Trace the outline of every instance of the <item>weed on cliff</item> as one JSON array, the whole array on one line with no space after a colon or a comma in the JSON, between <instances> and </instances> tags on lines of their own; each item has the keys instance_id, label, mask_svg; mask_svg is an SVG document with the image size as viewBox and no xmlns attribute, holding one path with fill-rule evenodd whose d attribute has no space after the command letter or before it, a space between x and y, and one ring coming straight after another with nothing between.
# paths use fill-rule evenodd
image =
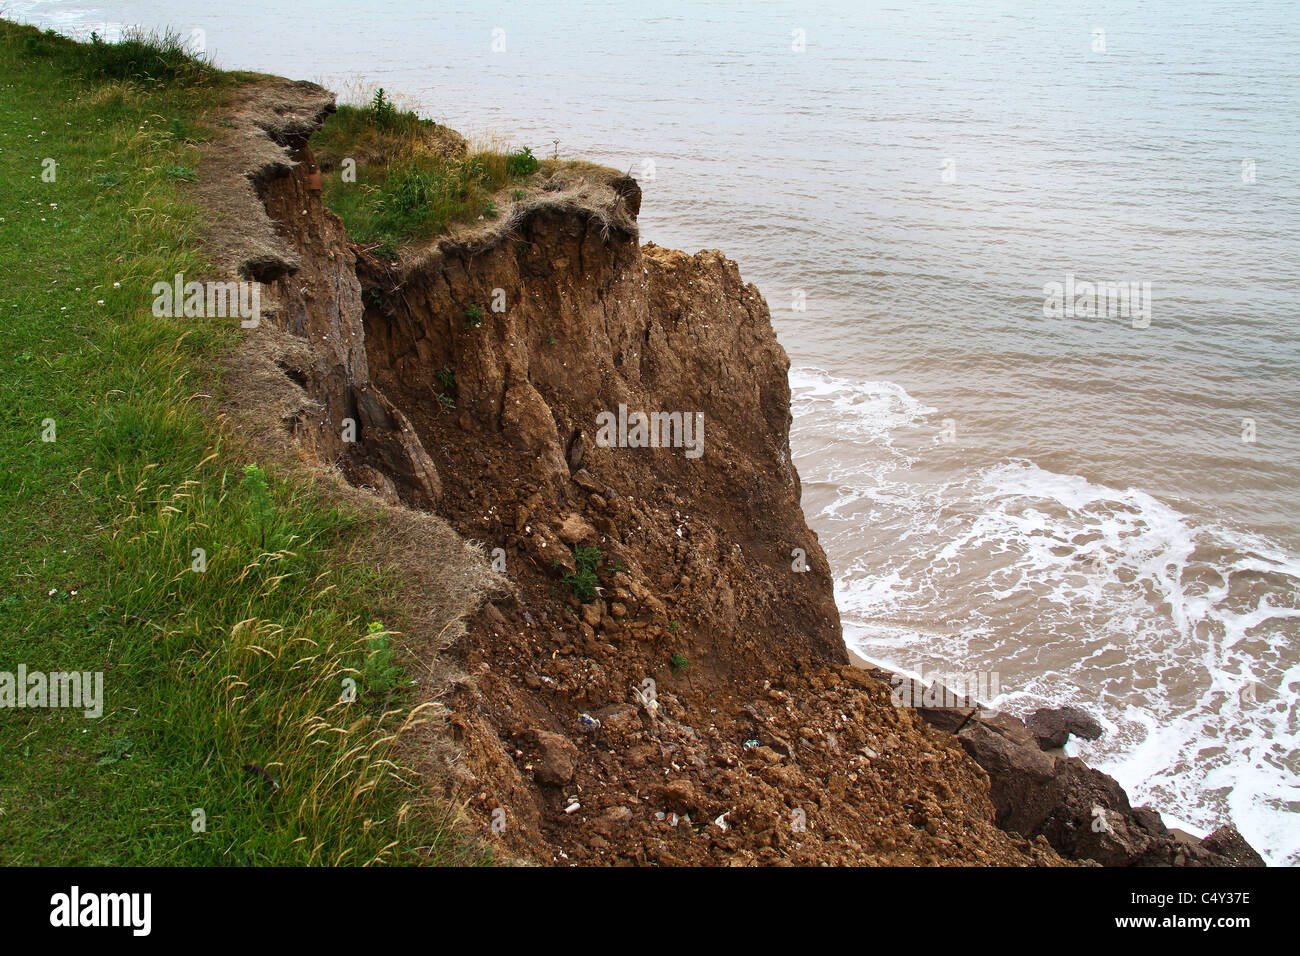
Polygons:
<instances>
[{"instance_id":1,"label":"weed on cliff","mask_svg":"<svg viewBox=\"0 0 1300 956\"><path fill-rule=\"evenodd\" d=\"M573 595L583 603L589 603L597 598L600 592L598 570L603 554L597 547L579 547L574 550L575 571L566 573L562 578L563 582L569 586ZM560 567L557 559L555 566Z\"/></svg>"},{"instance_id":2,"label":"weed on cliff","mask_svg":"<svg viewBox=\"0 0 1300 956\"><path fill-rule=\"evenodd\" d=\"M413 114L400 113L392 102L386 98L384 89L380 87L376 92L368 108L368 119L373 125L382 130L389 132L393 131L399 125L399 121Z\"/></svg>"},{"instance_id":3,"label":"weed on cliff","mask_svg":"<svg viewBox=\"0 0 1300 956\"><path fill-rule=\"evenodd\" d=\"M371 621L367 631L367 647L363 675L366 689L378 694L392 693L403 674L402 668L393 662L394 653L389 641L391 634L384 629L382 622Z\"/></svg>"},{"instance_id":4,"label":"weed on cliff","mask_svg":"<svg viewBox=\"0 0 1300 956\"><path fill-rule=\"evenodd\" d=\"M533 155L530 148L526 146L507 155L506 162L508 174L513 177L521 178L530 175L538 169L539 162Z\"/></svg>"},{"instance_id":5,"label":"weed on cliff","mask_svg":"<svg viewBox=\"0 0 1300 956\"><path fill-rule=\"evenodd\" d=\"M471 222L481 216L492 218L497 214L493 196L506 182L494 176L477 155L463 157L432 155L410 158L386 167L375 166L358 169L356 183L344 182L340 173L326 176L325 199L331 209L343 219L349 237L357 241L397 243L426 240L444 232L454 224Z\"/></svg>"},{"instance_id":6,"label":"weed on cliff","mask_svg":"<svg viewBox=\"0 0 1300 956\"><path fill-rule=\"evenodd\" d=\"M88 56L87 71L94 77L106 79L153 80L157 81L200 80L212 77L215 72L206 57L194 54L185 40L178 32L170 30L152 31L130 29L116 42L108 42L93 34Z\"/></svg>"}]
</instances>

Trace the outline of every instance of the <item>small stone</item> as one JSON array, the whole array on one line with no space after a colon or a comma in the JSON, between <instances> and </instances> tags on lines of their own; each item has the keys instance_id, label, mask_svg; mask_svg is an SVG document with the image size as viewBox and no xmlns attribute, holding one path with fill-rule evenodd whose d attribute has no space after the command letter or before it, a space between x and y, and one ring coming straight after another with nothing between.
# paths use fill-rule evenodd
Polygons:
<instances>
[{"instance_id":1,"label":"small stone","mask_svg":"<svg viewBox=\"0 0 1300 956\"><path fill-rule=\"evenodd\" d=\"M532 743L542 751L534 770L535 779L540 783L546 784L561 785L570 781L575 773L579 749L563 735L541 730L532 732Z\"/></svg>"}]
</instances>

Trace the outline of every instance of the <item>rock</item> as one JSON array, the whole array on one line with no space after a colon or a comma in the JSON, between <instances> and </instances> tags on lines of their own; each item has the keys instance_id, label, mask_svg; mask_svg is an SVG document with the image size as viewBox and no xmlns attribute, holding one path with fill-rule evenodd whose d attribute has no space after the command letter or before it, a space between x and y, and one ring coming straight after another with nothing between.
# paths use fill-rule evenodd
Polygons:
<instances>
[{"instance_id":1,"label":"rock","mask_svg":"<svg viewBox=\"0 0 1300 956\"><path fill-rule=\"evenodd\" d=\"M1103 729L1099 722L1081 708L1070 706L1055 708L1042 708L1035 711L1025 720L1025 725L1034 736L1042 750L1063 747L1071 734L1086 740L1094 740L1102 735Z\"/></svg>"},{"instance_id":2,"label":"rock","mask_svg":"<svg viewBox=\"0 0 1300 956\"><path fill-rule=\"evenodd\" d=\"M1136 823L1153 836L1162 837L1171 836L1169 829L1165 826L1159 813L1150 807L1143 806L1133 810L1131 815Z\"/></svg>"},{"instance_id":3,"label":"rock","mask_svg":"<svg viewBox=\"0 0 1300 956\"><path fill-rule=\"evenodd\" d=\"M602 487L586 469L579 469L571 475L572 481L589 493L598 493L603 490Z\"/></svg>"},{"instance_id":4,"label":"rock","mask_svg":"<svg viewBox=\"0 0 1300 956\"><path fill-rule=\"evenodd\" d=\"M916 708L917 713L929 724L947 733L956 734L972 719L972 708Z\"/></svg>"},{"instance_id":5,"label":"rock","mask_svg":"<svg viewBox=\"0 0 1300 956\"><path fill-rule=\"evenodd\" d=\"M1014 831L1028 837L1035 836L1053 808L1051 802L1043 798L1044 791L1056 772L1055 759L1035 749L1017 745L980 722L971 722L958 736L958 740L970 756L989 774L991 782L990 796L995 810L995 821L1000 828Z\"/></svg>"},{"instance_id":6,"label":"rock","mask_svg":"<svg viewBox=\"0 0 1300 956\"><path fill-rule=\"evenodd\" d=\"M990 720L974 719L957 736L965 751L988 773L996 825L1032 840L1043 836L1060 855L1072 859L1091 860L1105 866L1263 866L1263 861L1232 827L1223 827L1198 845L1183 843L1165 826L1158 813L1148 807L1132 808L1124 790L1111 776L1089 767L1077 758L1055 758L1039 750L1036 739L1013 718L990 725Z\"/></svg>"},{"instance_id":7,"label":"rock","mask_svg":"<svg viewBox=\"0 0 1300 956\"><path fill-rule=\"evenodd\" d=\"M534 512L542 503L541 496L534 492L516 509L515 528L516 532L524 532Z\"/></svg>"},{"instance_id":8,"label":"rock","mask_svg":"<svg viewBox=\"0 0 1300 956\"><path fill-rule=\"evenodd\" d=\"M633 733L644 728L637 708L629 704L617 704L598 710L595 715L601 720L603 730L607 733L615 735Z\"/></svg>"},{"instance_id":9,"label":"rock","mask_svg":"<svg viewBox=\"0 0 1300 956\"><path fill-rule=\"evenodd\" d=\"M773 751L779 755L786 758L792 758L795 754L794 748L788 740L776 734L769 732L764 732L760 735L760 739Z\"/></svg>"},{"instance_id":10,"label":"rock","mask_svg":"<svg viewBox=\"0 0 1300 956\"><path fill-rule=\"evenodd\" d=\"M575 773L578 755L578 747L561 734L538 730L530 733L530 743L541 752L534 766L534 776L538 783L557 785L562 785L569 782Z\"/></svg>"},{"instance_id":11,"label":"rock","mask_svg":"<svg viewBox=\"0 0 1300 956\"><path fill-rule=\"evenodd\" d=\"M658 789L657 797L668 809L681 815L685 815L697 812L700 806L699 797L690 781L682 779L673 781Z\"/></svg>"},{"instance_id":12,"label":"rock","mask_svg":"<svg viewBox=\"0 0 1300 956\"><path fill-rule=\"evenodd\" d=\"M1012 715L1000 712L992 712L984 711L974 718L1015 745L1033 749L1037 746L1035 738L1022 721Z\"/></svg>"},{"instance_id":13,"label":"rock","mask_svg":"<svg viewBox=\"0 0 1300 956\"><path fill-rule=\"evenodd\" d=\"M1201 842L1200 847L1223 858L1226 862L1219 865L1249 867L1264 867L1267 863L1247 842L1243 836L1231 825L1224 825L1215 830Z\"/></svg>"},{"instance_id":14,"label":"rock","mask_svg":"<svg viewBox=\"0 0 1300 956\"><path fill-rule=\"evenodd\" d=\"M557 531L557 536L566 544L574 546L585 540L596 537L595 532L591 525L579 514L571 513L564 518Z\"/></svg>"},{"instance_id":15,"label":"rock","mask_svg":"<svg viewBox=\"0 0 1300 956\"><path fill-rule=\"evenodd\" d=\"M1024 743L1015 742L1018 722L1007 722L1000 732L981 721L973 721L958 736L963 747L990 776L990 792L998 826L1032 839L1042 835L1062 856L1092 859L1104 865L1130 865L1148 851L1152 838L1149 819L1134 820L1126 794L1114 779L1074 759L1055 758L1043 753L1025 734Z\"/></svg>"},{"instance_id":16,"label":"rock","mask_svg":"<svg viewBox=\"0 0 1300 956\"><path fill-rule=\"evenodd\" d=\"M1072 835L1071 854L1074 858L1092 860L1104 866L1128 866L1136 864L1152 849L1153 839L1131 816L1095 804L1088 808L1090 815L1082 826L1077 818L1070 821L1075 831Z\"/></svg>"}]
</instances>

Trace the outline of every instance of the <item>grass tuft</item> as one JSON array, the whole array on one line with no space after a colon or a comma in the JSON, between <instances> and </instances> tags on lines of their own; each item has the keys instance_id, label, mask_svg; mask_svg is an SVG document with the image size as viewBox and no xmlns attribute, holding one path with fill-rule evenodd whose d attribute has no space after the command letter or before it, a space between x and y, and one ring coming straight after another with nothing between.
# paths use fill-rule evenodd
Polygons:
<instances>
[{"instance_id":1,"label":"grass tuft","mask_svg":"<svg viewBox=\"0 0 1300 956\"><path fill-rule=\"evenodd\" d=\"M350 238L392 250L404 243L427 241L455 225L498 216L498 207L521 195L541 165L527 146L511 152L489 147L471 150L457 134L410 111L398 110L381 87L366 106L340 105L312 141L322 170L325 203L342 218Z\"/></svg>"}]
</instances>

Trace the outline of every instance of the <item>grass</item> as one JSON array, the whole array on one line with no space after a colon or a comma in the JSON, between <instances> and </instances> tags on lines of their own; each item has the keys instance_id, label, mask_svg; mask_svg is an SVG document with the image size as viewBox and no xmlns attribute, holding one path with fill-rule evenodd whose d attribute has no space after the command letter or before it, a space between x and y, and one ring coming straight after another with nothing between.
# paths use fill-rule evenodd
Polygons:
<instances>
[{"instance_id":1,"label":"grass","mask_svg":"<svg viewBox=\"0 0 1300 956\"><path fill-rule=\"evenodd\" d=\"M367 106L340 105L313 140L323 173L324 201L343 221L350 239L372 244L389 253L402 243L427 241L455 225L499 216L499 205L526 196L524 188L541 167L527 146L513 151L494 149L468 150L458 136L413 112L398 110L380 88Z\"/></svg>"},{"instance_id":2,"label":"grass","mask_svg":"<svg viewBox=\"0 0 1300 956\"><path fill-rule=\"evenodd\" d=\"M378 622L400 622L397 578L364 558L371 517L336 508L327 490L245 458L234 435L217 426L211 372L239 332L237 320L156 319L150 312L152 282L175 274L204 275L203 215L191 199L192 179L203 170L199 143L217 127L218 111L241 78L184 57L168 36L86 45L0 20L0 307L6 332L0 345L0 534L0 670L103 672L105 701L99 720L68 709L0 709L0 864L338 864L483 861L452 835L451 811L423 800L416 773L400 762L401 731L416 719L400 635ZM42 177L44 159L56 160L54 181Z\"/></svg>"},{"instance_id":3,"label":"grass","mask_svg":"<svg viewBox=\"0 0 1300 956\"><path fill-rule=\"evenodd\" d=\"M118 42L109 43L93 33L89 44L77 44L51 30L42 33L33 29L21 37L21 52L32 59L54 60L90 79L124 81L202 83L214 80L218 73L205 58L193 55L187 48L186 40L176 31L146 31L133 27L126 31Z\"/></svg>"}]
</instances>

